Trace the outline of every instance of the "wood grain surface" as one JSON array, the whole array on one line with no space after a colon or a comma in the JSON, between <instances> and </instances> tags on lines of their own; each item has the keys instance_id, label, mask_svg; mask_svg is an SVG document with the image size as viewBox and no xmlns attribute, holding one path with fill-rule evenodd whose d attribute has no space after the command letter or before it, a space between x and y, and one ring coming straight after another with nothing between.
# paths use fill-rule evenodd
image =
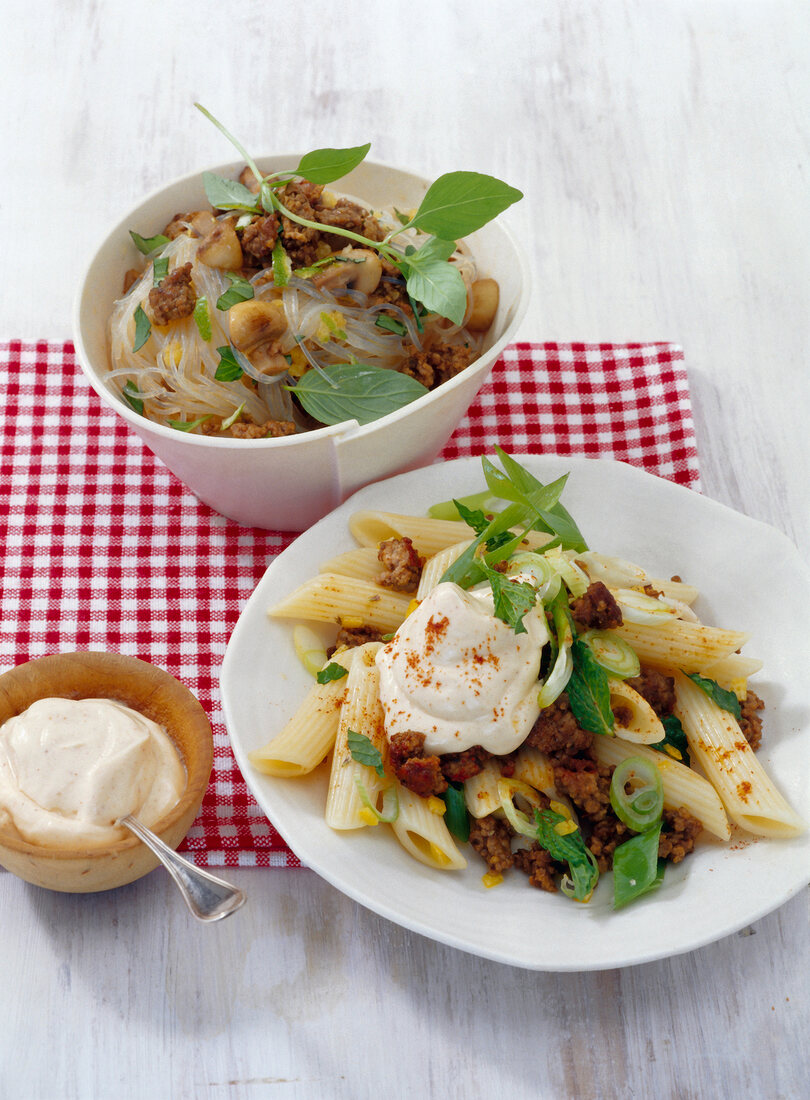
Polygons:
<instances>
[{"instance_id":1,"label":"wood grain surface","mask_svg":"<svg viewBox=\"0 0 810 1100\"><path fill-rule=\"evenodd\" d=\"M83 267L108 226L147 191L178 175L232 158L224 138L192 108L199 99L258 153L372 142L372 157L431 175L458 168L488 171L523 189L527 198L505 216L527 244L536 280L522 339L673 340L684 345L695 410L704 492L790 534L807 557L810 543L809 340L810 9L804 0L572 0L244 4L4 0L0 58L2 180L0 229L7 270L0 299L0 338L70 338L73 300ZM93 898L53 895L0 873L0 967L5 1013L0 1035L0 1098L484 1097L596 1100L600 1098L802 1098L810 1094L810 890L738 934L684 956L633 968L584 974L531 973L470 957L401 929L353 903L310 872L241 871L230 876L250 893L247 907L219 926L194 926L166 877L159 871L133 886Z\"/></svg>"}]
</instances>

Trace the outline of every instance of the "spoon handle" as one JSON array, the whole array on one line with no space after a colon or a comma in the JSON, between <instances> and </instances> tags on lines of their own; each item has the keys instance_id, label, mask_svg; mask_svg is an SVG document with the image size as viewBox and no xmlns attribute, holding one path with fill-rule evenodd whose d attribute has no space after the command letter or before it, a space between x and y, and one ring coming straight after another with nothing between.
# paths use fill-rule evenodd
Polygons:
<instances>
[{"instance_id":1,"label":"spoon handle","mask_svg":"<svg viewBox=\"0 0 810 1100\"><path fill-rule=\"evenodd\" d=\"M225 918L239 909L247 899L243 891L195 866L180 856L134 816L128 815L120 819L119 824L126 826L154 852L175 880L192 915L200 921L211 922Z\"/></svg>"}]
</instances>

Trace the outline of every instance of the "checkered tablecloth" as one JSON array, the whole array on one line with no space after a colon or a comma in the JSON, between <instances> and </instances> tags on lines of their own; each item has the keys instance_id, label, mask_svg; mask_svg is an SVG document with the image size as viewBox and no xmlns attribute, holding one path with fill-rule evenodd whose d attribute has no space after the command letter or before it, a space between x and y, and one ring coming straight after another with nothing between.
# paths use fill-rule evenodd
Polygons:
<instances>
[{"instance_id":1,"label":"checkered tablecloth","mask_svg":"<svg viewBox=\"0 0 810 1100\"><path fill-rule=\"evenodd\" d=\"M94 395L79 371L71 343L0 341L0 671L45 654L82 649L113 650L142 658L166 669L191 688L209 714L214 730L214 770L202 810L183 846L198 864L213 866L295 866L299 863L254 803L231 754L219 698L218 675L228 638L245 603L270 561L294 539L292 535L242 528L199 502ZM666 343L613 345L521 343L509 346L443 453L444 459L489 452L496 441L513 453L541 452L617 458L689 487L698 488L698 466L687 379L681 349Z\"/></svg>"}]
</instances>

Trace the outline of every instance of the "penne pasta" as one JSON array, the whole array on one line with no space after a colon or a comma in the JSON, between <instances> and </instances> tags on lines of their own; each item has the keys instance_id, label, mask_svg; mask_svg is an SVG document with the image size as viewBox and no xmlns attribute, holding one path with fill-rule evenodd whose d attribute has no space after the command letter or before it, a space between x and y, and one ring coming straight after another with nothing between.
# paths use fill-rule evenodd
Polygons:
<instances>
[{"instance_id":1,"label":"penne pasta","mask_svg":"<svg viewBox=\"0 0 810 1100\"><path fill-rule=\"evenodd\" d=\"M712 785L695 771L662 752L643 745L634 744L611 737L597 736L594 741L594 750L597 760L613 767L629 757L639 756L655 764L660 772L663 786L665 807L673 810L684 807L703 824L704 829L726 842L731 836L728 820L722 801Z\"/></svg>"},{"instance_id":2,"label":"penne pasta","mask_svg":"<svg viewBox=\"0 0 810 1100\"><path fill-rule=\"evenodd\" d=\"M443 816L432 812L427 801L399 784L399 815L391 826L400 844L416 859L426 865L441 870L463 869L466 865L466 860L459 850L444 821Z\"/></svg>"},{"instance_id":3,"label":"penne pasta","mask_svg":"<svg viewBox=\"0 0 810 1100\"><path fill-rule=\"evenodd\" d=\"M470 529L464 522L443 520L378 511L358 511L349 518L349 530L360 545L366 547L375 547L387 539L406 536L410 538L419 554L430 557L445 548L469 537Z\"/></svg>"},{"instance_id":4,"label":"penne pasta","mask_svg":"<svg viewBox=\"0 0 810 1100\"><path fill-rule=\"evenodd\" d=\"M501 803L498 791L498 781L501 777L501 771L497 761L490 759L485 762L480 772L465 781L464 786L465 803L470 814L475 818L482 818L491 814L500 808Z\"/></svg>"},{"instance_id":5,"label":"penne pasta","mask_svg":"<svg viewBox=\"0 0 810 1100\"><path fill-rule=\"evenodd\" d=\"M748 640L747 634L672 618L661 625L651 626L624 622L614 632L631 645L638 655L642 663L665 669L681 668L688 672L697 672L732 654Z\"/></svg>"},{"instance_id":6,"label":"penne pasta","mask_svg":"<svg viewBox=\"0 0 810 1100\"><path fill-rule=\"evenodd\" d=\"M733 715L722 709L685 675L675 671L676 712L687 735L690 751L720 796L730 818L746 830L756 835L785 838L797 835L806 830L806 824L787 803L756 757Z\"/></svg>"},{"instance_id":7,"label":"penne pasta","mask_svg":"<svg viewBox=\"0 0 810 1100\"><path fill-rule=\"evenodd\" d=\"M306 582L268 611L271 618L288 618L337 623L346 626L368 625L384 632L393 631L402 623L410 607L412 597L362 580L330 573L323 573Z\"/></svg>"},{"instance_id":8,"label":"penne pasta","mask_svg":"<svg viewBox=\"0 0 810 1100\"><path fill-rule=\"evenodd\" d=\"M319 568L319 573L331 573L366 581L372 583L376 582L382 570L375 547L361 547L349 551L323 562Z\"/></svg>"},{"instance_id":9,"label":"penne pasta","mask_svg":"<svg viewBox=\"0 0 810 1100\"><path fill-rule=\"evenodd\" d=\"M375 768L355 761L351 754L348 741L349 730L367 736L385 761L387 754L387 744L384 731L382 709L379 701L378 676L374 660L381 643L367 643L356 649L347 680L344 700L340 709L329 781L325 818L328 825L337 830L362 828L368 823L362 815L364 805L359 784L365 789L369 801L374 804L378 796L393 780L378 774Z\"/></svg>"},{"instance_id":10,"label":"penne pasta","mask_svg":"<svg viewBox=\"0 0 810 1100\"><path fill-rule=\"evenodd\" d=\"M649 703L636 691L625 682L614 677L609 677L610 704L616 718L614 728L615 736L623 740L640 744L654 744L664 739L665 733L662 723Z\"/></svg>"},{"instance_id":11,"label":"penne pasta","mask_svg":"<svg viewBox=\"0 0 810 1100\"><path fill-rule=\"evenodd\" d=\"M423 568L416 595L416 599L422 601L440 582L442 576L447 569L469 546L472 540L468 540L452 545L440 551L426 562Z\"/></svg>"}]
</instances>

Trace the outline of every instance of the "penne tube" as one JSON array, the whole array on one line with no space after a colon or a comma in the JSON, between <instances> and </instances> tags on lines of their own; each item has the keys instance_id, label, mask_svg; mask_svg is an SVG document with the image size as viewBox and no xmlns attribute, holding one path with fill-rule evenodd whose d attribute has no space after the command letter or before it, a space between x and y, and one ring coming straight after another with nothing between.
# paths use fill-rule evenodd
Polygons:
<instances>
[{"instance_id":1,"label":"penne tube","mask_svg":"<svg viewBox=\"0 0 810 1100\"><path fill-rule=\"evenodd\" d=\"M790 806L767 774L745 738L735 717L720 707L684 674L675 671L676 714L681 721L689 743L690 751L720 796L730 818L744 829L756 835L785 838L798 835L806 829L806 824Z\"/></svg>"},{"instance_id":2,"label":"penne tube","mask_svg":"<svg viewBox=\"0 0 810 1100\"><path fill-rule=\"evenodd\" d=\"M263 747L250 753L249 761L260 771L266 774L283 777L298 777L309 773L323 761L333 746L338 728L341 708L346 696L348 676L323 685L315 684L294 714L277 735ZM346 650L340 654L338 662L349 669L356 650Z\"/></svg>"},{"instance_id":3,"label":"penne tube","mask_svg":"<svg viewBox=\"0 0 810 1100\"><path fill-rule=\"evenodd\" d=\"M526 783L535 789L544 793L552 799L567 802L567 799L561 799L556 791L553 768L544 753L537 749L529 746L524 746L519 751L516 757L514 767L514 778Z\"/></svg>"},{"instance_id":4,"label":"penne tube","mask_svg":"<svg viewBox=\"0 0 810 1100\"><path fill-rule=\"evenodd\" d=\"M498 781L501 777L500 767L496 760L488 759L484 764L481 771L464 782L464 793L466 806L472 816L479 819L488 816L500 808L501 802L498 790Z\"/></svg>"},{"instance_id":5,"label":"penne tube","mask_svg":"<svg viewBox=\"0 0 810 1100\"><path fill-rule=\"evenodd\" d=\"M430 557L448 546L455 544L469 536L470 526L460 521L452 521L405 515L374 510L354 512L349 521L349 528L355 539L364 547L376 547L382 542L393 537L410 537L419 555Z\"/></svg>"},{"instance_id":6,"label":"penne tube","mask_svg":"<svg viewBox=\"0 0 810 1100\"><path fill-rule=\"evenodd\" d=\"M319 573L331 573L375 583L382 570L375 547L360 547L336 556L321 564L319 568Z\"/></svg>"},{"instance_id":7,"label":"penne tube","mask_svg":"<svg viewBox=\"0 0 810 1100\"><path fill-rule=\"evenodd\" d=\"M661 774L665 808L675 810L682 806L703 824L704 829L726 842L730 837L730 829L727 816L721 800L711 783L690 768L674 759L667 754L643 745L634 744L611 737L597 736L594 740L594 751L598 761L614 767L629 757L638 756L655 764Z\"/></svg>"},{"instance_id":8,"label":"penne tube","mask_svg":"<svg viewBox=\"0 0 810 1100\"><path fill-rule=\"evenodd\" d=\"M328 789L325 819L329 826L337 830L361 828L367 824L362 815L364 805L358 785L359 780L373 805L382 790L392 782L391 778L378 775L376 768L354 761L348 743L349 730L367 736L380 753L385 764L387 757L387 745L382 708L379 701L378 676L374 658L381 645L375 642L365 644L356 648L347 680L344 700L340 709Z\"/></svg>"},{"instance_id":9,"label":"penne tube","mask_svg":"<svg viewBox=\"0 0 810 1100\"><path fill-rule=\"evenodd\" d=\"M433 813L429 806L429 800L421 798L402 785L398 785L399 805L399 815L391 826L399 842L414 858L430 867L443 870L463 869L466 865L466 860L459 850L445 823L442 815Z\"/></svg>"},{"instance_id":10,"label":"penne tube","mask_svg":"<svg viewBox=\"0 0 810 1100\"><path fill-rule=\"evenodd\" d=\"M680 581L667 580L650 576L646 571L636 564L619 558L601 554L595 551L588 551L575 556L575 560L582 564L592 581L602 581L608 588L637 588L641 590L648 585L668 598L690 605L695 602L699 594L698 588Z\"/></svg>"},{"instance_id":11,"label":"penne tube","mask_svg":"<svg viewBox=\"0 0 810 1100\"><path fill-rule=\"evenodd\" d=\"M625 682L615 677L609 677L610 704L615 716L614 733L617 738L639 744L654 744L664 739L665 733L662 723L647 700Z\"/></svg>"},{"instance_id":12,"label":"penne tube","mask_svg":"<svg viewBox=\"0 0 810 1100\"><path fill-rule=\"evenodd\" d=\"M357 626L366 625L387 632L394 631L403 622L411 603L411 597L366 581L330 573L323 573L304 583L268 611L270 618L292 618Z\"/></svg>"},{"instance_id":13,"label":"penne tube","mask_svg":"<svg viewBox=\"0 0 810 1100\"><path fill-rule=\"evenodd\" d=\"M740 654L734 653L704 669L703 673L726 689L734 691L740 701L744 699L748 690L748 678L762 669L763 662L755 658L750 658Z\"/></svg>"},{"instance_id":14,"label":"penne tube","mask_svg":"<svg viewBox=\"0 0 810 1100\"><path fill-rule=\"evenodd\" d=\"M664 669L681 668L688 672L697 672L733 653L749 639L746 633L707 626L674 618L660 625L652 626L625 622L614 630L616 634L628 642L637 653L641 663Z\"/></svg>"},{"instance_id":15,"label":"penne tube","mask_svg":"<svg viewBox=\"0 0 810 1100\"><path fill-rule=\"evenodd\" d=\"M441 550L425 562L416 594L416 599L421 601L436 587L447 568L468 548L472 541L470 538Z\"/></svg>"}]
</instances>

